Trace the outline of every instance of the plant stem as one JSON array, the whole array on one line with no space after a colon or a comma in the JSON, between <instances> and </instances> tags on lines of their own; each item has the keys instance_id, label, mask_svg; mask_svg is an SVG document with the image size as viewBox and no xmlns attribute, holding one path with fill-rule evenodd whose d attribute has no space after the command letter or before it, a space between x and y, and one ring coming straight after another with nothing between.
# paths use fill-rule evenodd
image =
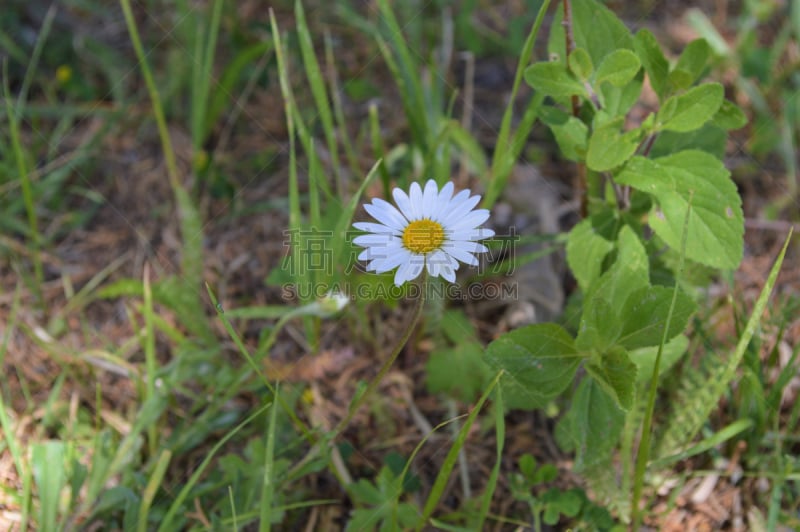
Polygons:
<instances>
[{"instance_id":1,"label":"plant stem","mask_svg":"<svg viewBox=\"0 0 800 532\"><path fill-rule=\"evenodd\" d=\"M386 360L376 376L372 380L359 398L351 404L347 416L339 422L333 431L334 436L342 432L347 426L357 411L366 401L375 390L388 372L400 353L407 343L421 316L424 307L425 295L425 284L427 280L427 274L423 271L420 284L421 288L420 295L416 302L411 320L402 336L390 355Z\"/></svg>"},{"instance_id":2,"label":"plant stem","mask_svg":"<svg viewBox=\"0 0 800 532\"><path fill-rule=\"evenodd\" d=\"M426 273L423 269L422 279L419 284L422 288L420 292L420 296L416 302L412 316L406 330L377 374L372 380L362 395L351 404L346 417L339 422L333 430L327 433L323 439L317 442L301 460L297 462L287 474L287 478L292 478L295 473L301 470L316 457L325 445L332 445L333 440L346 428L358 410L372 394L388 372L391 367L408 341L422 314L425 298L425 283L427 279ZM334 468L333 473L338 476L338 472Z\"/></svg>"},{"instance_id":3,"label":"plant stem","mask_svg":"<svg viewBox=\"0 0 800 532\"><path fill-rule=\"evenodd\" d=\"M585 218L588 214L588 196L587 173L585 163L577 163L577 169L576 190L580 200L580 214L581 218ZM568 64L568 57L575 47L573 31L571 5L570 0L563 0L563 8L564 14L562 23L565 29L565 42L566 57L564 58L565 64ZM572 95L571 100L572 113L574 117L578 118L580 111L580 101L578 95Z\"/></svg>"}]
</instances>

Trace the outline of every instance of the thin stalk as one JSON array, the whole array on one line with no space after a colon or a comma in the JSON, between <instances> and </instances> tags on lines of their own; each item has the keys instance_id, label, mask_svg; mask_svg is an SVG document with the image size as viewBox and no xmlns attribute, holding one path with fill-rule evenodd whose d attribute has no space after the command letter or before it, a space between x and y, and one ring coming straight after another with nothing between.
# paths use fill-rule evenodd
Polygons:
<instances>
[{"instance_id":1,"label":"thin stalk","mask_svg":"<svg viewBox=\"0 0 800 532\"><path fill-rule=\"evenodd\" d=\"M650 449L652 433L652 424L657 393L658 381L663 348L667 341L679 289L679 284L676 279L673 295L663 331L662 339L659 345L648 390L648 400L642 428L642 433L636 458L633 493L631 502L632 518L632 530L639 530L642 518L640 502ZM683 227L680 258L677 273L678 278L682 275L685 260L689 221L691 213L691 196L684 221Z\"/></svg>"},{"instance_id":2,"label":"thin stalk","mask_svg":"<svg viewBox=\"0 0 800 532\"><path fill-rule=\"evenodd\" d=\"M422 278L420 284L421 288L419 297L416 302L411 320L405 331L389 356L386 360L376 376L371 381L362 395L355 401L351 405L347 415L334 429L333 434L337 435L343 431L347 426L357 411L362 406L375 390L388 372L407 343L419 320L423 312L425 297L425 284L427 280L426 272L423 270Z\"/></svg>"},{"instance_id":3,"label":"thin stalk","mask_svg":"<svg viewBox=\"0 0 800 532\"><path fill-rule=\"evenodd\" d=\"M149 264L146 263L144 267L143 283L144 305L143 311L145 324L144 339L144 344L146 375L145 401L155 396L156 390L156 380L157 364L155 352L155 332L154 328L152 291L150 280L150 273ZM151 455L155 456L158 445L157 444L158 431L156 424L152 424L148 429L148 441Z\"/></svg>"},{"instance_id":4,"label":"thin stalk","mask_svg":"<svg viewBox=\"0 0 800 532\"><path fill-rule=\"evenodd\" d=\"M165 116L158 91L153 78L152 73L146 60L146 55L142 46L138 30L132 12L129 0L120 0L129 33L148 91L152 104L160 139L162 144L169 181L174 191L181 189L177 162L167 127Z\"/></svg>"},{"instance_id":5,"label":"thin stalk","mask_svg":"<svg viewBox=\"0 0 800 532\"><path fill-rule=\"evenodd\" d=\"M15 108L12 104L8 79L8 62L3 62L3 87L6 112L8 119L10 136L23 196L23 200L28 220L28 224L32 240L32 255L34 270L34 290L38 304L43 305L41 288L44 282L43 267L41 255L41 248L42 238L38 226L30 175L27 166L20 137L19 124L21 113L19 107Z\"/></svg>"},{"instance_id":6,"label":"thin stalk","mask_svg":"<svg viewBox=\"0 0 800 532\"><path fill-rule=\"evenodd\" d=\"M348 425L357 411L375 391L396 360L403 348L408 342L423 312L425 297L425 283L427 279L427 274L423 269L421 284L422 288L420 297L417 299L411 319L403 334L390 355L386 360L376 376L371 381L362 395L351 404L347 416L339 422L333 430L326 434L325 438L312 447L306 455L292 467L286 476L291 479L318 455L324 445L329 445ZM333 474L338 476L338 471L332 469Z\"/></svg>"},{"instance_id":7,"label":"thin stalk","mask_svg":"<svg viewBox=\"0 0 800 532\"><path fill-rule=\"evenodd\" d=\"M579 162L577 166L576 190L580 200L580 214L583 219L588 215L588 194L587 171L585 163ZM569 54L575 49L575 44L573 30L571 4L570 0L563 0L563 5L564 17L562 23L565 29L565 46L566 54L565 61L568 61ZM580 101L578 95L572 95L571 100L572 113L574 117L578 118L580 110Z\"/></svg>"}]
</instances>

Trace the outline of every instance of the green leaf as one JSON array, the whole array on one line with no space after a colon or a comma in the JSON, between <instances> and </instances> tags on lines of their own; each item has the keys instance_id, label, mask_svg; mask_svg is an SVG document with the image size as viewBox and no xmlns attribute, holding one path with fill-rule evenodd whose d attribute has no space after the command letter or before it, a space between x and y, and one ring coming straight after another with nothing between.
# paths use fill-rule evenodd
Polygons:
<instances>
[{"instance_id":1,"label":"green leaf","mask_svg":"<svg viewBox=\"0 0 800 532\"><path fill-rule=\"evenodd\" d=\"M691 86L701 75L706 67L711 54L710 47L705 39L700 38L691 42L685 47L674 68L669 74L668 79L672 86L678 89L685 89Z\"/></svg>"},{"instance_id":2,"label":"green leaf","mask_svg":"<svg viewBox=\"0 0 800 532\"><path fill-rule=\"evenodd\" d=\"M434 351L431 355L426 366L427 372L427 388L433 393L443 392L464 402L473 402L483 389L491 376L489 369L483 358L483 350L479 344L471 342L464 342L451 349Z\"/></svg>"},{"instance_id":3,"label":"green leaf","mask_svg":"<svg viewBox=\"0 0 800 532\"><path fill-rule=\"evenodd\" d=\"M585 81L591 76L594 69L591 58L586 50L582 48L575 48L569 56L568 61L570 71L580 80Z\"/></svg>"},{"instance_id":4,"label":"green leaf","mask_svg":"<svg viewBox=\"0 0 800 532\"><path fill-rule=\"evenodd\" d=\"M673 249L680 249L684 221L690 202L693 210L690 217L686 247L686 255L689 259L718 268L737 269L743 253L743 216L740 199L735 185L729 178L729 173L721 162L707 153L695 150L686 150L672 155L652 160L637 156L633 158L616 178L617 182L650 193L656 201L649 217L650 226Z\"/></svg>"},{"instance_id":5,"label":"green leaf","mask_svg":"<svg viewBox=\"0 0 800 532\"><path fill-rule=\"evenodd\" d=\"M543 106L540 110L540 119L551 129L562 152L565 158L574 161L579 161L585 158L587 149L588 127L583 121L553 106Z\"/></svg>"},{"instance_id":6,"label":"green leaf","mask_svg":"<svg viewBox=\"0 0 800 532\"><path fill-rule=\"evenodd\" d=\"M635 387L637 372L637 367L630 359L625 349L620 346L616 346L586 364L586 370L608 394L614 398L618 406L626 411L632 407L635 394Z\"/></svg>"},{"instance_id":7,"label":"green leaf","mask_svg":"<svg viewBox=\"0 0 800 532\"><path fill-rule=\"evenodd\" d=\"M578 386L570 408L558 424L556 430L556 435L560 446L567 451L574 450L576 454L574 469L577 473L608 459L619 438L624 423L625 415L616 402L592 377L583 379Z\"/></svg>"},{"instance_id":8,"label":"green leaf","mask_svg":"<svg viewBox=\"0 0 800 532\"><path fill-rule=\"evenodd\" d=\"M649 260L645 249L638 237L628 225L622 227L617 238L617 257L613 264L590 289L587 294L587 300L594 298L602 298L614 308L622 308L632 292L643 287L649 286Z\"/></svg>"},{"instance_id":9,"label":"green leaf","mask_svg":"<svg viewBox=\"0 0 800 532\"><path fill-rule=\"evenodd\" d=\"M604 299L600 297L594 297L584 307L575 344L580 351L604 351L608 349L615 343L621 332L622 323L615 309Z\"/></svg>"},{"instance_id":10,"label":"green leaf","mask_svg":"<svg viewBox=\"0 0 800 532\"><path fill-rule=\"evenodd\" d=\"M720 128L727 130L733 130L738 129L747 124L747 118L744 112L735 104L727 100L724 100L716 114L712 118L712 123Z\"/></svg>"},{"instance_id":11,"label":"green leaf","mask_svg":"<svg viewBox=\"0 0 800 532\"><path fill-rule=\"evenodd\" d=\"M505 400L510 408L532 409L543 406L569 386L582 357L575 348L574 341L563 328L553 323L545 323L523 327L502 335L488 346L485 359L491 368L505 371L501 383Z\"/></svg>"},{"instance_id":12,"label":"green leaf","mask_svg":"<svg viewBox=\"0 0 800 532\"><path fill-rule=\"evenodd\" d=\"M525 70L524 77L527 83L533 87L534 89L554 98L561 98L573 95L578 95L586 98L588 95L584 86L581 82L573 77L561 63L553 62L539 62L530 66Z\"/></svg>"},{"instance_id":13,"label":"green leaf","mask_svg":"<svg viewBox=\"0 0 800 532\"><path fill-rule=\"evenodd\" d=\"M638 102L642 87L644 78L643 71L640 70L631 81L620 88L609 83L604 83L600 85L598 95L604 111L613 117L624 117L633 106Z\"/></svg>"},{"instance_id":14,"label":"green leaf","mask_svg":"<svg viewBox=\"0 0 800 532\"><path fill-rule=\"evenodd\" d=\"M621 48L633 49L633 41L630 32L614 13L597 0L582 0L578 2L572 2L572 30L575 46L586 50L589 54L594 65L599 65L606 56ZM559 5L559 9L551 27L548 43L548 49L550 53L560 57L562 61L566 58L563 19L563 7Z\"/></svg>"},{"instance_id":15,"label":"green leaf","mask_svg":"<svg viewBox=\"0 0 800 532\"><path fill-rule=\"evenodd\" d=\"M720 159L724 157L727 138L727 133L715 124L714 118L700 128L689 132L663 131L658 135L649 155L650 159L675 153L683 150L694 149L704 151Z\"/></svg>"},{"instance_id":16,"label":"green leaf","mask_svg":"<svg viewBox=\"0 0 800 532\"><path fill-rule=\"evenodd\" d=\"M38 524L44 530L58 530L57 519L59 511L61 491L66 482L66 472L64 466L64 456L66 449L65 444L60 441L46 441L42 443L36 443L32 445L31 454L31 462L34 476L39 496L39 517Z\"/></svg>"},{"instance_id":17,"label":"green leaf","mask_svg":"<svg viewBox=\"0 0 800 532\"><path fill-rule=\"evenodd\" d=\"M648 29L642 29L636 35L634 39L634 46L638 56L648 76L650 84L653 89L659 97L660 100L663 99L667 78L669 71L669 64L667 60L664 56L660 45L653 34Z\"/></svg>"},{"instance_id":18,"label":"green leaf","mask_svg":"<svg viewBox=\"0 0 800 532\"><path fill-rule=\"evenodd\" d=\"M630 295L622 311L622 330L618 340L619 344L629 349L633 349L657 345L661 342L673 295L673 288L661 286L653 286L640 289ZM696 305L684 292L679 290L666 339L668 341L685 330L691 315L696 311Z\"/></svg>"},{"instance_id":19,"label":"green leaf","mask_svg":"<svg viewBox=\"0 0 800 532\"><path fill-rule=\"evenodd\" d=\"M558 488L550 488L542 497L542 501L547 507L547 511L554 510L557 516L560 514L570 518L577 516L584 502L580 489L574 488L566 491L562 491ZM549 523L545 520L546 524L554 525L558 523L558 518L554 521Z\"/></svg>"},{"instance_id":20,"label":"green leaf","mask_svg":"<svg viewBox=\"0 0 800 532\"><path fill-rule=\"evenodd\" d=\"M657 356L658 345L649 347L636 349L629 352L629 356L631 360L638 368L637 375L637 382L642 383L648 382L652 377L655 360ZM659 375L662 375L676 363L687 350L689 342L688 338L684 335L678 335L664 345L662 352L662 356L659 368Z\"/></svg>"},{"instance_id":21,"label":"green leaf","mask_svg":"<svg viewBox=\"0 0 800 532\"><path fill-rule=\"evenodd\" d=\"M656 127L660 130L669 130L681 132L688 132L699 128L714 116L721 107L724 96L724 87L718 83L708 83L693 88L682 94L671 97L667 100L657 114Z\"/></svg>"},{"instance_id":22,"label":"green leaf","mask_svg":"<svg viewBox=\"0 0 800 532\"><path fill-rule=\"evenodd\" d=\"M567 262L582 291L586 292L588 289L601 274L603 261L606 256L614 247L614 243L601 236L595 227L596 216L582 220L569 232L566 249ZM612 217L611 224L616 221Z\"/></svg>"},{"instance_id":23,"label":"green leaf","mask_svg":"<svg viewBox=\"0 0 800 532\"><path fill-rule=\"evenodd\" d=\"M620 87L625 85L633 79L641 68L641 63L636 54L629 50L625 49L619 49L607 55L599 65L595 74L595 84L599 86L603 82L608 82L615 86Z\"/></svg>"},{"instance_id":24,"label":"green leaf","mask_svg":"<svg viewBox=\"0 0 800 532\"><path fill-rule=\"evenodd\" d=\"M623 164L632 156L639 144L640 130L636 129L622 134L619 130L623 120L617 119L593 131L589 140L586 163L589 168L596 171L607 171Z\"/></svg>"}]
</instances>

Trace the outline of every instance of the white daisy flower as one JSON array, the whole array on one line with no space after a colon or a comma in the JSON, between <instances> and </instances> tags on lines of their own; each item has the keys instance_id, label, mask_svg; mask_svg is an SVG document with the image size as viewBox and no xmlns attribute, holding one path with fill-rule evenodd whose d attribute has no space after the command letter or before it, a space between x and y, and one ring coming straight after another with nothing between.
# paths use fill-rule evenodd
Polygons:
<instances>
[{"instance_id":1,"label":"white daisy flower","mask_svg":"<svg viewBox=\"0 0 800 532\"><path fill-rule=\"evenodd\" d=\"M477 227L487 220L490 212L486 209L473 210L480 199L479 195L470 196L470 190L463 190L453 196L454 186L450 181L439 191L434 180L428 180L423 190L417 182L411 185L409 195L397 187L392 192L397 208L382 199L374 199L372 203L363 205L368 213L380 223L357 222L353 226L368 233L357 237L352 241L365 249L358 255L359 260L368 261L367 270L382 273L397 268L393 282L398 286L419 276L425 266L432 277L440 276L451 282L455 282L455 273L459 266L459 261L474 266L479 263L474 254L487 252L489 248L476 241L494 236L494 231Z\"/></svg>"}]
</instances>

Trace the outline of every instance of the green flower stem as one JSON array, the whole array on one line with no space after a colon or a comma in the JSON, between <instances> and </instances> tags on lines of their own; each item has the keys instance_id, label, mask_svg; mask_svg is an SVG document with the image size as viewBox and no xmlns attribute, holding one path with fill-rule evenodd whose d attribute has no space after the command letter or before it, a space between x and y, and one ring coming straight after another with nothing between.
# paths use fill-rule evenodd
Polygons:
<instances>
[{"instance_id":1,"label":"green flower stem","mask_svg":"<svg viewBox=\"0 0 800 532\"><path fill-rule=\"evenodd\" d=\"M357 411L366 401L372 394L388 372L404 347L407 343L421 316L424 307L425 295L425 284L428 278L424 269L420 284L421 288L420 295L416 302L411 320L403 335L395 346L391 354L384 363L377 375L372 379L367 388L357 400L352 403L346 417L340 421L333 431L334 436L340 434L348 425Z\"/></svg>"}]
</instances>

